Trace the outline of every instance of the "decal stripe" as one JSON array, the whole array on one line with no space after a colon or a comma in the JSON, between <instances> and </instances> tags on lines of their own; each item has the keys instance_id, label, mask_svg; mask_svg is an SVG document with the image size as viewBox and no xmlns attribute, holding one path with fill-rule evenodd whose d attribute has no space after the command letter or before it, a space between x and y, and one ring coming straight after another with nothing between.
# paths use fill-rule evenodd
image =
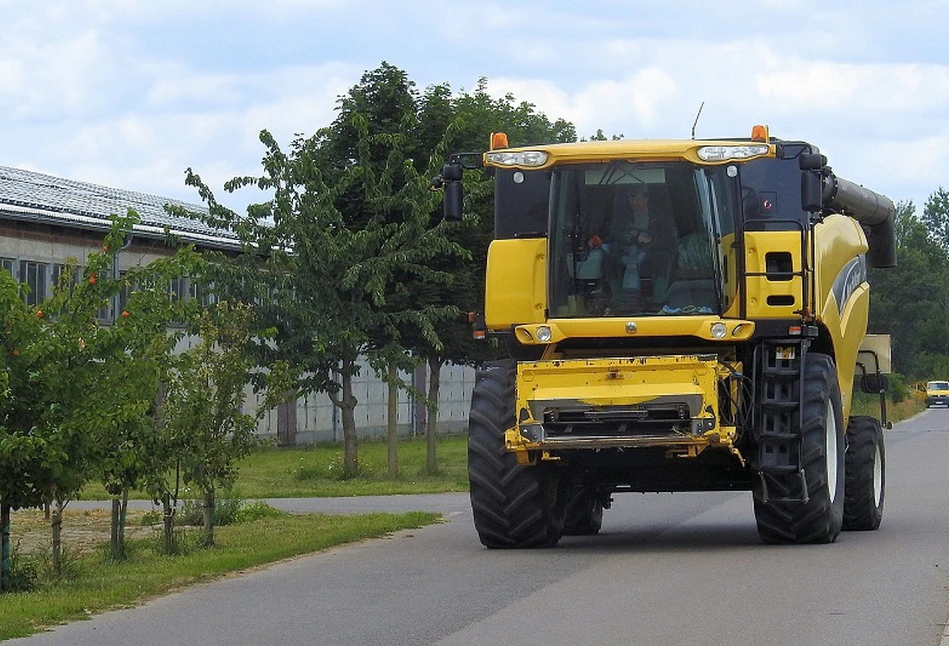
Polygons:
<instances>
[{"instance_id":1,"label":"decal stripe","mask_svg":"<svg viewBox=\"0 0 949 646\"><path fill-rule=\"evenodd\" d=\"M831 290L836 302L839 312L843 311L844 306L859 286L867 281L867 272L865 255L862 254L852 260L843 267L834 280Z\"/></svg>"}]
</instances>

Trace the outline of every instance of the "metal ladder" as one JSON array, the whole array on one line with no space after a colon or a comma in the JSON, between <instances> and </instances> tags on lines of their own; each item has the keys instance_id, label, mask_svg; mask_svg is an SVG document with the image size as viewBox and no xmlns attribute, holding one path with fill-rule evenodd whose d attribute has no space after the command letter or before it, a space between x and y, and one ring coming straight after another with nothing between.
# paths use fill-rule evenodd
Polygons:
<instances>
[{"instance_id":1,"label":"metal ladder","mask_svg":"<svg viewBox=\"0 0 949 646\"><path fill-rule=\"evenodd\" d=\"M807 483L803 466L803 451L800 429L800 411L802 407L803 392L804 362L810 340L805 338L764 341L760 347L761 357L758 381L759 407L756 424L756 435L758 442L758 475L762 485L762 503L807 503L809 499ZM787 482L789 473L797 475L801 487L792 487L781 496L771 496L769 488L777 480Z\"/></svg>"}]
</instances>

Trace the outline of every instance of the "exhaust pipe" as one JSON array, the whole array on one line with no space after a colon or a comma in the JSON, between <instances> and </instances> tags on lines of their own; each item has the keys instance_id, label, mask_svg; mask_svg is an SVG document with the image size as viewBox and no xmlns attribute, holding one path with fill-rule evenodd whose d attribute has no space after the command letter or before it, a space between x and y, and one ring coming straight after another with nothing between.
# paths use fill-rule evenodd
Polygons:
<instances>
[{"instance_id":1,"label":"exhaust pipe","mask_svg":"<svg viewBox=\"0 0 949 646\"><path fill-rule=\"evenodd\" d=\"M895 206L889 198L847 180L839 178L829 171L824 177L822 198L825 207L852 217L862 224L866 228L869 247L867 259L871 267L882 268L896 267L895 236Z\"/></svg>"}]
</instances>

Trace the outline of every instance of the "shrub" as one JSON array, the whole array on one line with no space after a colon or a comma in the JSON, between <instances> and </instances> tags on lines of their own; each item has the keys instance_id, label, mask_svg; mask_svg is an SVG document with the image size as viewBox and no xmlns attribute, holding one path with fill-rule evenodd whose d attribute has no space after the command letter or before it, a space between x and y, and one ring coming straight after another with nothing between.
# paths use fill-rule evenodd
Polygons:
<instances>
[{"instance_id":1,"label":"shrub","mask_svg":"<svg viewBox=\"0 0 949 646\"><path fill-rule=\"evenodd\" d=\"M23 556L19 550L19 543L11 551L9 577L7 581L9 592L24 592L32 590L36 587L38 576L38 570L36 562Z\"/></svg>"}]
</instances>

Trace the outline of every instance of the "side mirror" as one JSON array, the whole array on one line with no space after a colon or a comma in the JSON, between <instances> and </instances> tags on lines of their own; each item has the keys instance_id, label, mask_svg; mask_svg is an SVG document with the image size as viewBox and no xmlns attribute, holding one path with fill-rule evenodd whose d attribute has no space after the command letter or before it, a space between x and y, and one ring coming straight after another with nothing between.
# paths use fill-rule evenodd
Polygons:
<instances>
[{"instance_id":1,"label":"side mirror","mask_svg":"<svg viewBox=\"0 0 949 646\"><path fill-rule=\"evenodd\" d=\"M444 208L443 212L445 220L452 221L458 221L462 219L463 209L463 199L464 195L462 183L463 171L462 163L456 161L443 166L442 173L438 180L445 190L443 204Z\"/></svg>"},{"instance_id":2,"label":"side mirror","mask_svg":"<svg viewBox=\"0 0 949 646\"><path fill-rule=\"evenodd\" d=\"M463 201L464 193L461 181L447 181L444 187L445 192L444 197L444 218L449 221L458 221L462 219L463 209Z\"/></svg>"},{"instance_id":3,"label":"side mirror","mask_svg":"<svg viewBox=\"0 0 949 646\"><path fill-rule=\"evenodd\" d=\"M887 392L889 385L887 375L869 373L861 376L860 387L862 392L870 394L878 394Z\"/></svg>"},{"instance_id":4,"label":"side mirror","mask_svg":"<svg viewBox=\"0 0 949 646\"><path fill-rule=\"evenodd\" d=\"M822 207L822 201L823 179L820 172L806 170L802 172L802 206L803 210L813 213L821 211Z\"/></svg>"},{"instance_id":5,"label":"side mirror","mask_svg":"<svg viewBox=\"0 0 949 646\"><path fill-rule=\"evenodd\" d=\"M820 153L802 153L799 157L799 168L802 170L821 170L827 163L827 157Z\"/></svg>"}]
</instances>

